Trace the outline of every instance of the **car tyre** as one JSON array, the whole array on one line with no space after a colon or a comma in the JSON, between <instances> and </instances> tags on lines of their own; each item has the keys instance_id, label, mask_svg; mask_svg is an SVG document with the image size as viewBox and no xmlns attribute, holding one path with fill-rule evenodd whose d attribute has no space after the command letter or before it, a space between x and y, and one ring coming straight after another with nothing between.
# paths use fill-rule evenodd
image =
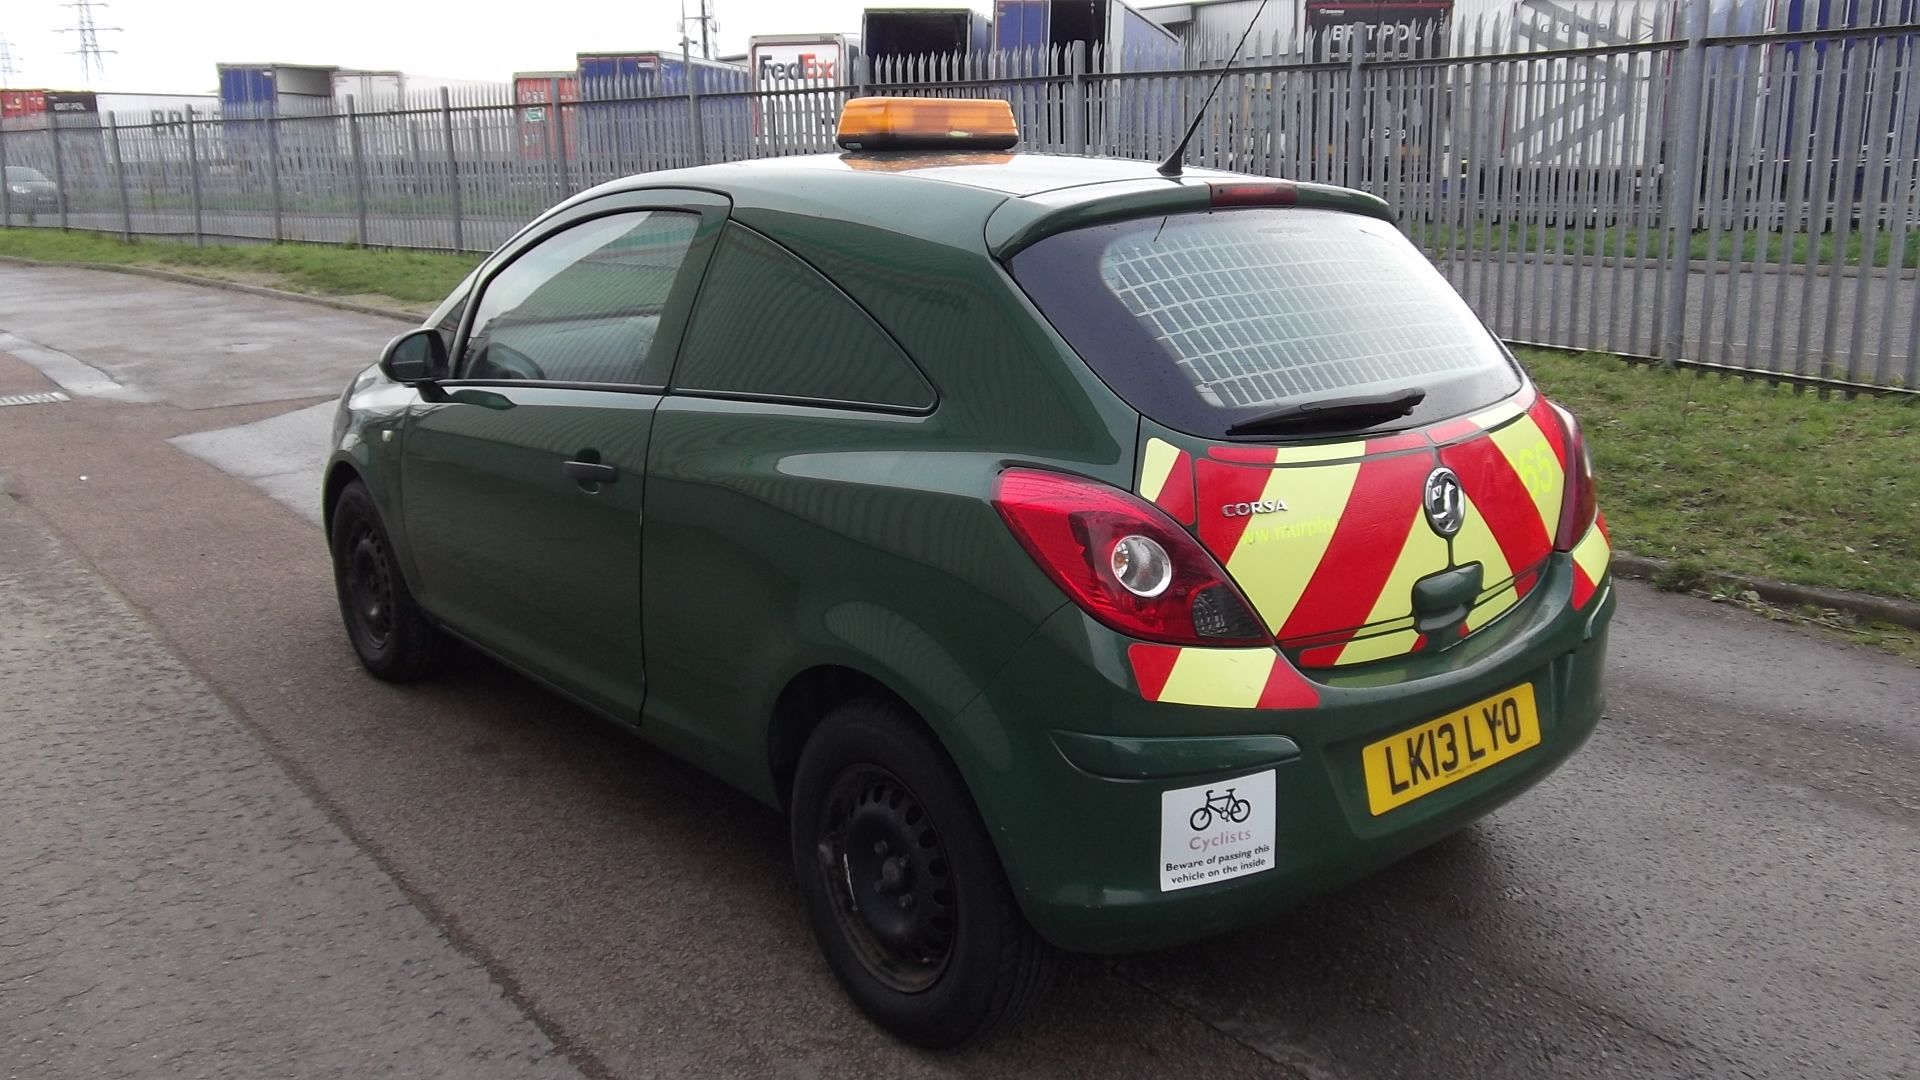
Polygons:
<instances>
[{"instance_id":1,"label":"car tyre","mask_svg":"<svg viewBox=\"0 0 1920 1080\"><path fill-rule=\"evenodd\" d=\"M330 541L337 595L346 632L363 666L375 677L400 684L418 679L429 671L438 647L440 634L418 608L399 568L394 548L370 494L362 481L354 480L341 491L333 510Z\"/></svg>"},{"instance_id":2,"label":"car tyre","mask_svg":"<svg viewBox=\"0 0 1920 1080\"><path fill-rule=\"evenodd\" d=\"M837 707L818 727L802 751L794 779L790 818L792 855L809 921L830 966L856 1004L876 1023L909 1043L931 1049L951 1048L1011 1023L1040 997L1058 969L1058 954L1033 931L1019 910L993 845L956 767L918 719L897 703L863 699Z\"/></svg>"}]
</instances>

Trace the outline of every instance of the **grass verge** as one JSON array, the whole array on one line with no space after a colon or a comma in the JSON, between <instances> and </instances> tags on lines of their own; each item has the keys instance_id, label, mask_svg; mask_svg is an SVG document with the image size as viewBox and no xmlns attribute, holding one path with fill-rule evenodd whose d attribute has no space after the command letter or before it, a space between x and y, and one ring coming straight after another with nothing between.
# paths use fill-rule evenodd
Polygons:
<instances>
[{"instance_id":1,"label":"grass verge","mask_svg":"<svg viewBox=\"0 0 1920 1080\"><path fill-rule=\"evenodd\" d=\"M1523 360L1545 391L1580 414L1592 447L1604 509L1617 547L1640 554L1675 559L1681 568L1709 569L1920 600L1920 412L1920 403L1890 398L1822 399L1818 393L1713 375L1629 365L1610 356L1527 351Z\"/></svg>"},{"instance_id":2,"label":"grass verge","mask_svg":"<svg viewBox=\"0 0 1920 1080\"><path fill-rule=\"evenodd\" d=\"M0 255L55 261L154 266L320 295L361 297L392 302L397 307L425 310L444 298L478 262L480 257L309 245L210 245L202 247L171 241L150 239L128 244L114 237L40 229L0 229Z\"/></svg>"},{"instance_id":3,"label":"grass verge","mask_svg":"<svg viewBox=\"0 0 1920 1080\"><path fill-rule=\"evenodd\" d=\"M1431 253L1444 253L1456 247L1484 255L1496 249L1511 254L1553 253L1620 258L1660 258L1667 244L1664 228L1553 226L1513 222L1502 225L1479 222L1465 228L1415 221L1408 223L1409 236ZM1811 252L1815 266L1835 266L1835 240L1834 235L1744 230L1737 239L1732 230L1723 228L1716 237L1708 230L1693 231L1688 238L1689 259L1729 261L1737 255L1745 263L1805 265ZM1870 251L1862 253L1867 241L1859 231L1851 232L1845 240L1842 263L1859 267L1865 261L1876 267L1920 268L1920 230L1907 230L1897 249L1892 234L1881 230L1873 238Z\"/></svg>"}]
</instances>

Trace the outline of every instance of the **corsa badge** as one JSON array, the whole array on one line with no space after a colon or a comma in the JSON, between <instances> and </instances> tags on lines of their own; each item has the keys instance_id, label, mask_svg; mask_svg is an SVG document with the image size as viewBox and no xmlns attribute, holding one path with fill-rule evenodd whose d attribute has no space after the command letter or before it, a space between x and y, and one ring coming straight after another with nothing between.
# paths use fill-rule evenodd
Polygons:
<instances>
[{"instance_id":1,"label":"corsa badge","mask_svg":"<svg viewBox=\"0 0 1920 1080\"><path fill-rule=\"evenodd\" d=\"M1284 501L1277 499L1264 499L1264 500L1230 503L1222 505L1221 510L1222 515L1229 518L1242 517L1286 511L1287 507Z\"/></svg>"},{"instance_id":2,"label":"corsa badge","mask_svg":"<svg viewBox=\"0 0 1920 1080\"><path fill-rule=\"evenodd\" d=\"M1458 533L1464 522L1464 498L1462 486L1456 472L1444 466L1432 470L1423 484L1423 504L1426 518L1434 532L1442 537L1450 538Z\"/></svg>"}]
</instances>

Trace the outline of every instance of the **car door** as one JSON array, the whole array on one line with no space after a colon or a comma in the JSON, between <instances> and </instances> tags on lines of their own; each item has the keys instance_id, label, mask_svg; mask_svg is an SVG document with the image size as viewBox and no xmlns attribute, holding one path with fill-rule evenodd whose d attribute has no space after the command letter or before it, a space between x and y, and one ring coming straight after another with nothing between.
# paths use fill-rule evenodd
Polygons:
<instances>
[{"instance_id":1,"label":"car door","mask_svg":"<svg viewBox=\"0 0 1920 1080\"><path fill-rule=\"evenodd\" d=\"M402 506L422 603L454 631L612 717L636 723L644 696L640 608L643 481L651 424L712 238L728 212L725 198L696 191L649 191L589 200L520 237L480 274L455 335L451 373L408 419L402 450Z\"/></svg>"}]
</instances>

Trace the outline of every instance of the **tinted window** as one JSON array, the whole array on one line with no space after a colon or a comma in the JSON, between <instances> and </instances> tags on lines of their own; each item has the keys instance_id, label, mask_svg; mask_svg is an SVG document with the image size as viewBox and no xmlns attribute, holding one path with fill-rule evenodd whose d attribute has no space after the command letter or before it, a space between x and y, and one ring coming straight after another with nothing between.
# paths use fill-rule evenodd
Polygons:
<instances>
[{"instance_id":1,"label":"tinted window","mask_svg":"<svg viewBox=\"0 0 1920 1080\"><path fill-rule=\"evenodd\" d=\"M19 183L38 182L48 182L48 178L36 169L22 166L7 166L5 170L6 181Z\"/></svg>"},{"instance_id":2,"label":"tinted window","mask_svg":"<svg viewBox=\"0 0 1920 1080\"><path fill-rule=\"evenodd\" d=\"M1501 346L1430 263L1387 222L1347 213L1301 209L1248 209L1133 220L1061 234L1018 254L1011 263L1015 277L1045 314L1095 370L1138 410L1175 428L1217 438L1229 424L1285 406L1417 386L1429 395L1402 427L1476 408L1518 388L1518 376Z\"/></svg>"},{"instance_id":3,"label":"tinted window","mask_svg":"<svg viewBox=\"0 0 1920 1080\"><path fill-rule=\"evenodd\" d=\"M932 406L934 393L911 361L879 326L825 277L784 249L746 228L730 224L722 235L702 289L674 377L675 388L766 397L877 405L918 409Z\"/></svg>"},{"instance_id":4,"label":"tinted window","mask_svg":"<svg viewBox=\"0 0 1920 1080\"><path fill-rule=\"evenodd\" d=\"M653 341L674 280L695 234L699 218L691 213L647 211L613 215L588 221L543 240L494 276L481 292L458 376L469 379L523 379L612 384L636 384Z\"/></svg>"}]
</instances>

